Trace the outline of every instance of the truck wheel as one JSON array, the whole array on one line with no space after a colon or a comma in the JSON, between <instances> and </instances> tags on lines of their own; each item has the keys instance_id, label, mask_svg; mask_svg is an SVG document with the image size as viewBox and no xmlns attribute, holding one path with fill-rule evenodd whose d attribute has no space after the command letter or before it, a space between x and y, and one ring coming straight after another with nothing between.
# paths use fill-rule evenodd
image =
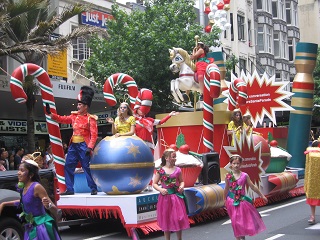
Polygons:
<instances>
[{"instance_id":1,"label":"truck wheel","mask_svg":"<svg viewBox=\"0 0 320 240\"><path fill-rule=\"evenodd\" d=\"M19 240L23 240L23 229L21 223L15 219L13 218L7 217L0 220L0 239L6 239Z\"/></svg>"}]
</instances>

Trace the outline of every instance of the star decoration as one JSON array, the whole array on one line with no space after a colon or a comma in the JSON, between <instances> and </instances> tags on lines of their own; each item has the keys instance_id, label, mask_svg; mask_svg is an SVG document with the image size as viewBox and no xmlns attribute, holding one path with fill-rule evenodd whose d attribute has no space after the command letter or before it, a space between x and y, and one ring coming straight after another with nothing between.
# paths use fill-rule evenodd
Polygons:
<instances>
[{"instance_id":1,"label":"star decoration","mask_svg":"<svg viewBox=\"0 0 320 240\"><path fill-rule=\"evenodd\" d=\"M234 154L240 155L243 159L241 167L241 171L246 172L249 176L253 184L259 188L262 186L261 175L265 172L262 168L262 164L263 162L261 158L261 142L254 146L254 143L252 135L246 136L245 130L243 130L239 141L234 134L234 140L235 146L224 146L225 151L226 151L229 157ZM253 197L253 193L254 193L251 189L247 189L248 194ZM225 168L230 171L230 162Z\"/></svg>"},{"instance_id":2,"label":"star decoration","mask_svg":"<svg viewBox=\"0 0 320 240\"><path fill-rule=\"evenodd\" d=\"M241 74L241 78L247 83L247 93L248 97L245 106L241 106L237 107L240 108L242 113L249 113L252 117L252 121L255 128L258 122L262 125L266 115L274 124L276 124L276 120L275 111L289 111L294 109L283 101L285 99L290 97L294 94L284 89L291 82L275 82L275 75L270 78L268 76L265 72L261 78L255 70L252 76L249 74L245 74L242 70ZM228 96L228 90L223 92L223 95ZM232 75L233 80L237 77ZM228 103L228 98L224 102Z\"/></svg>"},{"instance_id":3,"label":"star decoration","mask_svg":"<svg viewBox=\"0 0 320 240\"><path fill-rule=\"evenodd\" d=\"M139 177L137 173L136 175L133 179L133 177L130 177L130 183L127 185L133 185L131 186L135 187L139 185L141 185L141 183L142 177Z\"/></svg>"},{"instance_id":4,"label":"star decoration","mask_svg":"<svg viewBox=\"0 0 320 240\"><path fill-rule=\"evenodd\" d=\"M136 159L136 156L139 152L140 154L139 148L140 147L135 145L131 142L130 146L126 146L127 149L128 147L128 151L127 154L133 154L133 155Z\"/></svg>"}]
</instances>

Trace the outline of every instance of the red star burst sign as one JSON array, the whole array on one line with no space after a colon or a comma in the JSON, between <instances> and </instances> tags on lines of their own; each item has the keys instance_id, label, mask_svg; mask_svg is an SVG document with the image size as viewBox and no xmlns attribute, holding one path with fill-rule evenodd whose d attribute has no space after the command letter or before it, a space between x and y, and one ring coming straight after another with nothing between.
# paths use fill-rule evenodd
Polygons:
<instances>
[{"instance_id":1,"label":"red star burst sign","mask_svg":"<svg viewBox=\"0 0 320 240\"><path fill-rule=\"evenodd\" d=\"M261 78L255 70L252 76L249 74L245 75L245 74L242 70L241 75L241 79L247 83L247 93L248 97L245 105L242 106L238 106L243 114L248 113L252 116L252 122L255 128L258 122L262 125L265 115L276 125L275 111L289 111L294 109L283 101L284 99L288 98L294 94L290 92L283 89L291 82L275 82L275 75L269 78L265 72ZM228 97L228 90L223 92L224 95ZM237 78L233 74L232 78L232 82ZM227 98L224 102L228 102Z\"/></svg>"},{"instance_id":2,"label":"red star burst sign","mask_svg":"<svg viewBox=\"0 0 320 240\"><path fill-rule=\"evenodd\" d=\"M257 145L254 145L252 134L247 137L244 128L239 141L235 135L233 136L234 140L235 146L224 146L224 148L229 157L234 154L240 155L243 159L241 167L241 171L246 172L249 176L253 184L259 188L262 186L261 175L264 174L264 170L262 169L262 165L263 161L261 158L261 142L258 142ZM253 197L254 192L251 189L247 189L248 194ZM226 170L230 171L230 163L225 166Z\"/></svg>"}]
</instances>

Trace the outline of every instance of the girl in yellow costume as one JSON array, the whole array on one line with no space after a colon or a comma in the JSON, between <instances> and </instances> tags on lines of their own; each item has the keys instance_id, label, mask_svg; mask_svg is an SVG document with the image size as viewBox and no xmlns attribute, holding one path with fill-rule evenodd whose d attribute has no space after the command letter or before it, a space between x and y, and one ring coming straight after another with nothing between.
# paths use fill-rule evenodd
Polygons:
<instances>
[{"instance_id":1,"label":"girl in yellow costume","mask_svg":"<svg viewBox=\"0 0 320 240\"><path fill-rule=\"evenodd\" d=\"M132 110L126 102L124 102L120 104L120 106L117 111L118 115L114 120L111 118L106 118L107 122L112 123L112 133L113 133L115 137L124 136L132 136L135 132L135 117L133 116L133 112Z\"/></svg>"},{"instance_id":2,"label":"girl in yellow costume","mask_svg":"<svg viewBox=\"0 0 320 240\"><path fill-rule=\"evenodd\" d=\"M305 173L304 184L304 188L306 195L306 203L310 205L311 213L310 219L307 222L311 225L316 224L315 217L316 206L320 206L320 186L319 182L320 172L320 150L319 146L320 142L318 140L314 140L311 148L307 148L306 155Z\"/></svg>"},{"instance_id":3,"label":"girl in yellow costume","mask_svg":"<svg viewBox=\"0 0 320 240\"><path fill-rule=\"evenodd\" d=\"M227 132L228 136L232 135L231 136L232 138L231 142L231 146L235 146L234 145L233 133L235 133L237 139L240 140L240 138L242 131L243 127L245 130L247 127L245 123L243 122L242 115L240 109L236 109L233 111L232 120L229 122Z\"/></svg>"}]
</instances>

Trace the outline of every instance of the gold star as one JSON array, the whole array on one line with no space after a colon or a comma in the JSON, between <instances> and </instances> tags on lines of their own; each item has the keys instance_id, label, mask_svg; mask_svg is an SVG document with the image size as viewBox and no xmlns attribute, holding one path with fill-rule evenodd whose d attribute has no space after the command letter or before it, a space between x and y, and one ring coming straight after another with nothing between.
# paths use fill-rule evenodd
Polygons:
<instances>
[{"instance_id":1,"label":"gold star","mask_svg":"<svg viewBox=\"0 0 320 240\"><path fill-rule=\"evenodd\" d=\"M138 185L141 185L141 181L142 177L139 177L137 173L136 175L133 179L133 177L130 177L130 181L131 180L129 184L129 185L133 185L131 186L135 187Z\"/></svg>"},{"instance_id":2,"label":"gold star","mask_svg":"<svg viewBox=\"0 0 320 240\"><path fill-rule=\"evenodd\" d=\"M128 147L128 151L127 154L133 154L135 158L137 154L140 153L139 148L139 146L135 146L131 141L131 145L130 146L126 146L127 149Z\"/></svg>"}]
</instances>

